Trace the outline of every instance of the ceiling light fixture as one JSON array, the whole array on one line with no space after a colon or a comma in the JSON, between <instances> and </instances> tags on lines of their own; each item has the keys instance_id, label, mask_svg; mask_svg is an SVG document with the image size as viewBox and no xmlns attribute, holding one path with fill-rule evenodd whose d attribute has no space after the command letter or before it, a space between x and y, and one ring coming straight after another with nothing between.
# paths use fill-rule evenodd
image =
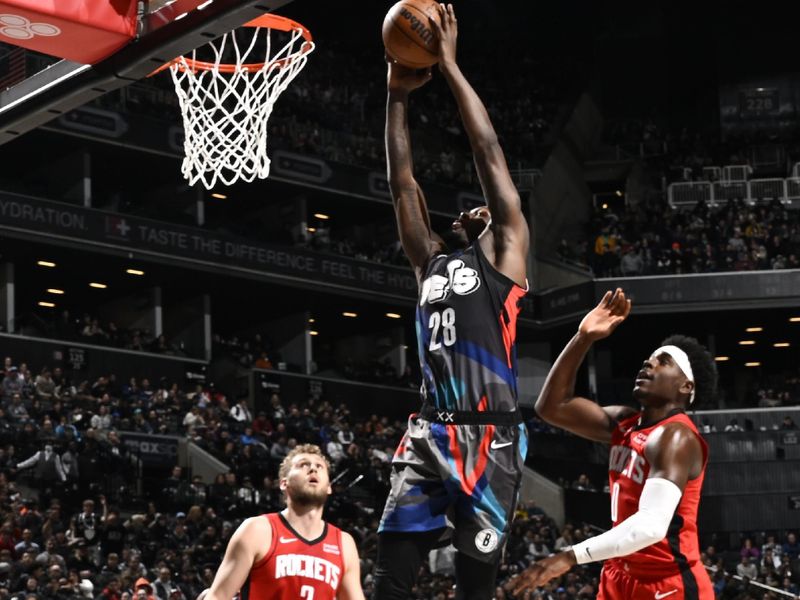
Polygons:
<instances>
[{"instance_id":1,"label":"ceiling light fixture","mask_svg":"<svg viewBox=\"0 0 800 600\"><path fill-rule=\"evenodd\" d=\"M740 345L747 346L751 345L755 345L757 343L753 340L742 340L737 343Z\"/></svg>"},{"instance_id":2,"label":"ceiling light fixture","mask_svg":"<svg viewBox=\"0 0 800 600\"><path fill-rule=\"evenodd\" d=\"M48 288L46 291L51 294L59 295L63 295L65 293L64 290L53 288Z\"/></svg>"},{"instance_id":3,"label":"ceiling light fixture","mask_svg":"<svg viewBox=\"0 0 800 600\"><path fill-rule=\"evenodd\" d=\"M322 213L314 213L314 217L321 220L326 220L330 219L330 216Z\"/></svg>"},{"instance_id":4,"label":"ceiling light fixture","mask_svg":"<svg viewBox=\"0 0 800 600\"><path fill-rule=\"evenodd\" d=\"M50 261L40 260L38 262L37 260L37 265L44 267L52 268L56 267L56 263Z\"/></svg>"},{"instance_id":5,"label":"ceiling light fixture","mask_svg":"<svg viewBox=\"0 0 800 600\"><path fill-rule=\"evenodd\" d=\"M56 305L54 303L45 301L41 301L37 303L39 306L49 308L54 308Z\"/></svg>"},{"instance_id":6,"label":"ceiling light fixture","mask_svg":"<svg viewBox=\"0 0 800 600\"><path fill-rule=\"evenodd\" d=\"M145 274L144 271L130 268L126 270L127 275L128 274L138 276L142 276Z\"/></svg>"},{"instance_id":7,"label":"ceiling light fixture","mask_svg":"<svg viewBox=\"0 0 800 600\"><path fill-rule=\"evenodd\" d=\"M108 286L106 284L95 282L90 282L89 286L96 289L106 289Z\"/></svg>"},{"instance_id":8,"label":"ceiling light fixture","mask_svg":"<svg viewBox=\"0 0 800 600\"><path fill-rule=\"evenodd\" d=\"M342 313L343 316L346 317L350 318L354 318L358 316L357 313L353 312L347 312L347 311Z\"/></svg>"}]
</instances>

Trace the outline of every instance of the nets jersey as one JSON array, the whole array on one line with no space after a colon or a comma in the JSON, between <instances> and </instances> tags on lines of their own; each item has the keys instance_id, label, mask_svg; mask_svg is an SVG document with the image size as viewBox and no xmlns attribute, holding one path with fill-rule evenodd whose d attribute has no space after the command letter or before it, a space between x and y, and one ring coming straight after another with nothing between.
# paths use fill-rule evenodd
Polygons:
<instances>
[{"instance_id":1,"label":"nets jersey","mask_svg":"<svg viewBox=\"0 0 800 600\"><path fill-rule=\"evenodd\" d=\"M241 591L241 600L334 600L344 571L343 552L340 529L326 523L322 535L316 540L305 540L291 526L279 512L262 516L268 519L272 529L272 542L266 555L254 565L246 582Z\"/></svg>"},{"instance_id":2,"label":"nets jersey","mask_svg":"<svg viewBox=\"0 0 800 600\"><path fill-rule=\"evenodd\" d=\"M437 409L455 411L474 411L505 412L517 410L516 324L520 300L527 291L496 270L489 262L477 241L463 251L431 257L421 281L416 316L416 329L422 376L422 400Z\"/></svg>"},{"instance_id":3,"label":"nets jersey","mask_svg":"<svg viewBox=\"0 0 800 600\"><path fill-rule=\"evenodd\" d=\"M622 421L613 432L609 460L609 479L611 494L611 516L614 527L636 513L644 484L649 474L650 466L645 457L644 448L651 433L657 428L669 423L680 423L692 430L700 442L703 453L703 469L698 477L688 481L665 538L661 541L625 557L614 559L617 567L634 575L640 572L649 576L656 574L669 575L685 571L698 561L700 556L697 528L697 515L707 459L707 446L689 417L681 411L645 428L638 428L639 413Z\"/></svg>"}]
</instances>

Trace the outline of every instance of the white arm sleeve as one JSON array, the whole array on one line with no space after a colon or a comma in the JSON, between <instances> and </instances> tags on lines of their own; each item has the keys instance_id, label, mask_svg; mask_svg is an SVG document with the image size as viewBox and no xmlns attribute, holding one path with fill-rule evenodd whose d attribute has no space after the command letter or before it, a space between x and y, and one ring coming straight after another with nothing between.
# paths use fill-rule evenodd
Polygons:
<instances>
[{"instance_id":1,"label":"white arm sleeve","mask_svg":"<svg viewBox=\"0 0 800 600\"><path fill-rule=\"evenodd\" d=\"M573 546L578 565L617 557L626 556L662 540L666 536L669 525L682 496L682 492L676 484L664 478L647 478L639 500L638 511L620 524L603 534L593 537Z\"/></svg>"}]
</instances>

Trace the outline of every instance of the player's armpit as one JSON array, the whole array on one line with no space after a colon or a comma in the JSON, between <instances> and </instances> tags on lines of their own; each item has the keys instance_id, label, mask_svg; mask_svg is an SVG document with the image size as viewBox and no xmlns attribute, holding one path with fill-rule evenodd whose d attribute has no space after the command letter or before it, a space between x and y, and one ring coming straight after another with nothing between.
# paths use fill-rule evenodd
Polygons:
<instances>
[{"instance_id":1,"label":"player's armpit","mask_svg":"<svg viewBox=\"0 0 800 600\"><path fill-rule=\"evenodd\" d=\"M205 595L205 600L229 600L235 596L245 582L256 559L259 548L270 547L272 538L272 528L264 517L253 517L245 520L239 527L229 541L224 558L217 572L209 592Z\"/></svg>"},{"instance_id":2,"label":"player's armpit","mask_svg":"<svg viewBox=\"0 0 800 600\"><path fill-rule=\"evenodd\" d=\"M360 562L357 549L354 541L351 535L342 531L342 536L343 558L345 571L340 584L337 596L338 600L366 600L361 586L360 569Z\"/></svg>"},{"instance_id":3,"label":"player's armpit","mask_svg":"<svg viewBox=\"0 0 800 600\"><path fill-rule=\"evenodd\" d=\"M649 435L645 450L645 456L650 466L650 477L662 478L671 481L682 491L685 487L688 480L698 477L702 471L704 459L702 448L696 434L688 427L680 423L669 423L656 429Z\"/></svg>"},{"instance_id":4,"label":"player's armpit","mask_svg":"<svg viewBox=\"0 0 800 600\"><path fill-rule=\"evenodd\" d=\"M632 407L620 405L612 405L603 407L604 412L609 416L611 430L620 422L634 415L637 411Z\"/></svg>"},{"instance_id":5,"label":"player's armpit","mask_svg":"<svg viewBox=\"0 0 800 600\"><path fill-rule=\"evenodd\" d=\"M537 400L536 411L542 419L551 424L593 441L605 443L610 443L613 429L617 422L612 420L602 407L595 402L586 398L576 396L542 410Z\"/></svg>"}]
</instances>

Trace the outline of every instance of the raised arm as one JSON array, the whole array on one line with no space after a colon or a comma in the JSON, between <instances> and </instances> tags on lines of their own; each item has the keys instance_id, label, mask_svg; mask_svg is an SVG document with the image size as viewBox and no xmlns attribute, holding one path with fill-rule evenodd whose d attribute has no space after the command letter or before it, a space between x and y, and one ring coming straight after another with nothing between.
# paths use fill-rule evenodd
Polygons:
<instances>
[{"instance_id":1,"label":"raised arm","mask_svg":"<svg viewBox=\"0 0 800 600\"><path fill-rule=\"evenodd\" d=\"M613 429L619 419L633 413L632 409L620 406L602 407L589 399L575 396L574 389L577 372L591 346L594 342L611 334L630 312L631 304L619 287L613 294L609 291L592 311L586 315L579 326L579 330L563 350L550 371L535 405L536 411L542 419L551 424L592 440L610 444Z\"/></svg>"},{"instance_id":2,"label":"raised arm","mask_svg":"<svg viewBox=\"0 0 800 600\"><path fill-rule=\"evenodd\" d=\"M495 266L502 272L518 282L525 279L525 262L529 245L529 233L527 223L522 212L519 195L511 178L503 152L485 106L461 71L456 61L457 22L452 5L439 4L441 26L432 19L431 24L437 32L440 44L439 67L455 98L473 153L478 176L492 216L492 229L496 236L495 244L496 256Z\"/></svg>"},{"instance_id":3,"label":"raised arm","mask_svg":"<svg viewBox=\"0 0 800 600\"><path fill-rule=\"evenodd\" d=\"M430 257L439 249L439 244L435 239L431 231L428 211L424 196L413 174L413 166L408 125L408 97L410 92L426 83L431 77L430 70L420 73L388 60L386 125L385 136L388 176L389 183L397 220L400 240L404 250L419 278L422 270Z\"/></svg>"}]
</instances>

